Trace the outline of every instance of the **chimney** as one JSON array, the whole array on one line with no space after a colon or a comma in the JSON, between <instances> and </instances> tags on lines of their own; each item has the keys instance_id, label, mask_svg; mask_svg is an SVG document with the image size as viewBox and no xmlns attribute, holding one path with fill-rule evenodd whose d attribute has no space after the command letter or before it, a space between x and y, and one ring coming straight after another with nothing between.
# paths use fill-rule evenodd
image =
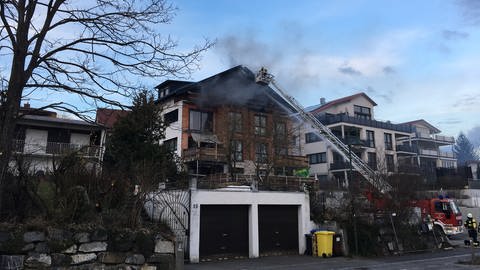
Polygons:
<instances>
[{"instance_id":1,"label":"chimney","mask_svg":"<svg viewBox=\"0 0 480 270\"><path fill-rule=\"evenodd\" d=\"M30 105L29 102L25 102L27 103L24 103L24 108L26 109L30 109Z\"/></svg>"},{"instance_id":2,"label":"chimney","mask_svg":"<svg viewBox=\"0 0 480 270\"><path fill-rule=\"evenodd\" d=\"M325 98L323 97L321 97L320 100L320 105L324 105L326 102Z\"/></svg>"}]
</instances>

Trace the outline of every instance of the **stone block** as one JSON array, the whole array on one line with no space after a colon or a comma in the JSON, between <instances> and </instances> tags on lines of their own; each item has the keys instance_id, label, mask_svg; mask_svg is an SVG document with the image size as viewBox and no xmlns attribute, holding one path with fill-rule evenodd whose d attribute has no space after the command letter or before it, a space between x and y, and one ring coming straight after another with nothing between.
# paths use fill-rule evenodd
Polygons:
<instances>
[{"instance_id":1,"label":"stone block","mask_svg":"<svg viewBox=\"0 0 480 270\"><path fill-rule=\"evenodd\" d=\"M153 265L160 269L165 270L173 270L174 268L174 256L171 254L155 254L150 257L149 257L147 261L149 265Z\"/></svg>"},{"instance_id":2,"label":"stone block","mask_svg":"<svg viewBox=\"0 0 480 270\"><path fill-rule=\"evenodd\" d=\"M170 241L166 240L156 240L155 247L154 251L156 252L154 253L174 253L174 243Z\"/></svg>"},{"instance_id":3,"label":"stone block","mask_svg":"<svg viewBox=\"0 0 480 270\"><path fill-rule=\"evenodd\" d=\"M71 264L74 265L90 262L91 262L97 259L97 255L94 253L86 253L84 254L76 254L71 256L72 262Z\"/></svg>"},{"instance_id":4,"label":"stone block","mask_svg":"<svg viewBox=\"0 0 480 270\"><path fill-rule=\"evenodd\" d=\"M81 252L89 253L91 252L95 252L106 251L107 249L107 243L105 242L92 242L88 243L85 243L80 245L78 250Z\"/></svg>"},{"instance_id":5,"label":"stone block","mask_svg":"<svg viewBox=\"0 0 480 270\"><path fill-rule=\"evenodd\" d=\"M35 244L34 243L30 243L26 245L22 248L22 251L30 251L34 249L35 248Z\"/></svg>"},{"instance_id":6,"label":"stone block","mask_svg":"<svg viewBox=\"0 0 480 270\"><path fill-rule=\"evenodd\" d=\"M110 237L109 246L109 250L113 251L122 252L126 252L131 250L133 246L135 238L135 234L128 232L123 232L121 233L116 233Z\"/></svg>"},{"instance_id":7,"label":"stone block","mask_svg":"<svg viewBox=\"0 0 480 270\"><path fill-rule=\"evenodd\" d=\"M0 243L8 241L12 239L13 237L12 233L3 231L0 231Z\"/></svg>"},{"instance_id":8,"label":"stone block","mask_svg":"<svg viewBox=\"0 0 480 270\"><path fill-rule=\"evenodd\" d=\"M125 253L115 252L104 252L97 255L98 259L98 262L106 264L123 264L126 258L127 257Z\"/></svg>"},{"instance_id":9,"label":"stone block","mask_svg":"<svg viewBox=\"0 0 480 270\"><path fill-rule=\"evenodd\" d=\"M54 241L69 241L73 237L73 233L69 231L61 229L51 228L50 227L47 231L48 235L48 239Z\"/></svg>"},{"instance_id":10,"label":"stone block","mask_svg":"<svg viewBox=\"0 0 480 270\"><path fill-rule=\"evenodd\" d=\"M75 245L70 246L70 247L63 251L61 252L67 254L72 254L76 253L78 248L77 245L73 244Z\"/></svg>"},{"instance_id":11,"label":"stone block","mask_svg":"<svg viewBox=\"0 0 480 270\"><path fill-rule=\"evenodd\" d=\"M31 231L33 232L28 232L24 233L23 238L24 242L28 243L35 242L41 242L46 240L45 234L44 232L36 231Z\"/></svg>"},{"instance_id":12,"label":"stone block","mask_svg":"<svg viewBox=\"0 0 480 270\"><path fill-rule=\"evenodd\" d=\"M84 233L76 233L74 236L74 240L78 243L85 243L90 242L90 235L88 233L82 232Z\"/></svg>"},{"instance_id":13,"label":"stone block","mask_svg":"<svg viewBox=\"0 0 480 270\"><path fill-rule=\"evenodd\" d=\"M141 265L145 263L145 259L144 255L140 254L133 254L126 257L125 262L126 264Z\"/></svg>"},{"instance_id":14,"label":"stone block","mask_svg":"<svg viewBox=\"0 0 480 270\"><path fill-rule=\"evenodd\" d=\"M157 270L157 267L155 266L145 265L141 267L140 270Z\"/></svg>"},{"instance_id":15,"label":"stone block","mask_svg":"<svg viewBox=\"0 0 480 270\"><path fill-rule=\"evenodd\" d=\"M59 253L55 253L51 255L52 261L52 266L69 266L72 262L72 258L69 256Z\"/></svg>"},{"instance_id":16,"label":"stone block","mask_svg":"<svg viewBox=\"0 0 480 270\"><path fill-rule=\"evenodd\" d=\"M0 269L23 269L24 267L24 256L22 255L15 255L11 256L7 255L0 255Z\"/></svg>"},{"instance_id":17,"label":"stone block","mask_svg":"<svg viewBox=\"0 0 480 270\"><path fill-rule=\"evenodd\" d=\"M51 266L51 256L50 256L46 254L34 254L32 255L27 257L27 258L25 261L25 266L31 268L39 268Z\"/></svg>"},{"instance_id":18,"label":"stone block","mask_svg":"<svg viewBox=\"0 0 480 270\"><path fill-rule=\"evenodd\" d=\"M46 242L40 242L35 245L35 252L40 253L49 253L50 251L50 250Z\"/></svg>"}]
</instances>

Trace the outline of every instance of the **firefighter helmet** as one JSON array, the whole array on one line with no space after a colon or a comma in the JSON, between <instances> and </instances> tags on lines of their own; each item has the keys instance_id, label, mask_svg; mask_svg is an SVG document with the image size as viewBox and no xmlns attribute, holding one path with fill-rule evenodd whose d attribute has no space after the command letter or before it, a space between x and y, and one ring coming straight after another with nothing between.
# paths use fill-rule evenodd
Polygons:
<instances>
[{"instance_id":1,"label":"firefighter helmet","mask_svg":"<svg viewBox=\"0 0 480 270\"><path fill-rule=\"evenodd\" d=\"M467 218L473 218L473 215L470 213L468 213L467 216Z\"/></svg>"}]
</instances>

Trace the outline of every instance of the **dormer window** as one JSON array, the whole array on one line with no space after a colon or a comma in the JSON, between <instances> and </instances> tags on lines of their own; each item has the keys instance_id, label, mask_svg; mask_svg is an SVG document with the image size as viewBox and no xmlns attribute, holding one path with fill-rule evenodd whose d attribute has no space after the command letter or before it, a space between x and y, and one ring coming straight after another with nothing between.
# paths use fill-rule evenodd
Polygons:
<instances>
[{"instance_id":1,"label":"dormer window","mask_svg":"<svg viewBox=\"0 0 480 270\"><path fill-rule=\"evenodd\" d=\"M358 118L366 119L371 120L371 110L370 108L356 105L354 105L354 116Z\"/></svg>"}]
</instances>

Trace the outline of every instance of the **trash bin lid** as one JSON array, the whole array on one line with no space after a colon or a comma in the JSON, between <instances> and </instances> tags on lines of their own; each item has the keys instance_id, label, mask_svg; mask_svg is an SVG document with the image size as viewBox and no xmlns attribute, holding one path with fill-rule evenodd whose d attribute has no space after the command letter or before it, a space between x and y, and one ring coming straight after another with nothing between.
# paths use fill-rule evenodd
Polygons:
<instances>
[{"instance_id":1,"label":"trash bin lid","mask_svg":"<svg viewBox=\"0 0 480 270\"><path fill-rule=\"evenodd\" d=\"M336 233L332 231L318 231L314 233L316 234L314 235L318 234L323 235L333 235Z\"/></svg>"}]
</instances>

